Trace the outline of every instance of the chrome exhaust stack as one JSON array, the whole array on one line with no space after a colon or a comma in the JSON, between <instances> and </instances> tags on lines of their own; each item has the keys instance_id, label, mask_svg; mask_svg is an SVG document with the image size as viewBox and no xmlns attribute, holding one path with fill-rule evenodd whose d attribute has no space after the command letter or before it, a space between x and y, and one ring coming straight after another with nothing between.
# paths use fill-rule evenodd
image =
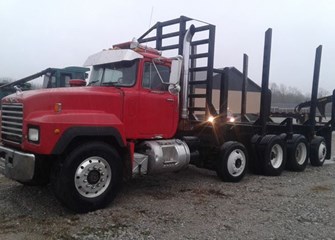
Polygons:
<instances>
[{"instance_id":1,"label":"chrome exhaust stack","mask_svg":"<svg viewBox=\"0 0 335 240\"><path fill-rule=\"evenodd\" d=\"M191 25L189 29L187 31L184 37L183 44L183 70L182 89L182 93L181 114L181 118L184 119L188 119L188 101L189 87L188 89L189 75L190 62L191 42L192 38L195 32L195 26Z\"/></svg>"}]
</instances>

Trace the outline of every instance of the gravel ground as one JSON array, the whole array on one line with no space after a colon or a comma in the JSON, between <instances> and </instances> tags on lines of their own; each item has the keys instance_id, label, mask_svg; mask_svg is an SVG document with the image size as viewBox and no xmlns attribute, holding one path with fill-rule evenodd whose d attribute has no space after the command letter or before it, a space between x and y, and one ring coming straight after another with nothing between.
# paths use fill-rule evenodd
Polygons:
<instances>
[{"instance_id":1,"label":"gravel ground","mask_svg":"<svg viewBox=\"0 0 335 240\"><path fill-rule=\"evenodd\" d=\"M220 181L214 172L196 168L191 166L184 172L138 178L124 184L123 188L115 201L105 209L86 214L75 214L62 207L54 197L49 187L40 188L23 186L0 175L0 239L159 239L335 239L335 222L333 218L335 214L335 162L329 159L323 167L308 166L304 173L289 172L285 171L280 177L268 177L249 174L239 183L225 183Z\"/></svg>"}]
</instances>

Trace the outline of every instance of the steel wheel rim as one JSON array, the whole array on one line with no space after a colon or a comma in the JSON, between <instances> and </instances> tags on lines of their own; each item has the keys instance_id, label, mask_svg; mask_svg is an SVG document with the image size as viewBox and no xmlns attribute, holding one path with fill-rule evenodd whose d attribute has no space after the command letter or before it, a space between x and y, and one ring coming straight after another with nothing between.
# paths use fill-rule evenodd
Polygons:
<instances>
[{"instance_id":1,"label":"steel wheel rim","mask_svg":"<svg viewBox=\"0 0 335 240\"><path fill-rule=\"evenodd\" d=\"M302 142L298 144L296 148L295 155L296 162L300 165L303 165L306 159L307 155L307 148L306 144L305 144Z\"/></svg>"},{"instance_id":2,"label":"steel wheel rim","mask_svg":"<svg viewBox=\"0 0 335 240\"><path fill-rule=\"evenodd\" d=\"M229 174L235 177L236 177L240 176L243 172L245 168L246 164L246 159L245 154L242 150L238 149L234 149L229 155L227 163L227 167Z\"/></svg>"},{"instance_id":3,"label":"steel wheel rim","mask_svg":"<svg viewBox=\"0 0 335 240\"><path fill-rule=\"evenodd\" d=\"M272 146L270 154L270 161L272 166L277 169L278 168L280 167L283 161L283 150L281 146L282 145L276 144Z\"/></svg>"},{"instance_id":4,"label":"steel wheel rim","mask_svg":"<svg viewBox=\"0 0 335 240\"><path fill-rule=\"evenodd\" d=\"M103 158L97 156L93 156L86 159L80 164L76 170L75 174L74 179L75 186L79 194L83 196L88 198L92 198L97 197L104 193L110 184L112 175L111 168L108 162Z\"/></svg>"},{"instance_id":5,"label":"steel wheel rim","mask_svg":"<svg viewBox=\"0 0 335 240\"><path fill-rule=\"evenodd\" d=\"M319 161L321 162L325 161L326 156L327 152L327 150L325 142L321 142L319 146L318 157L319 157Z\"/></svg>"}]
</instances>

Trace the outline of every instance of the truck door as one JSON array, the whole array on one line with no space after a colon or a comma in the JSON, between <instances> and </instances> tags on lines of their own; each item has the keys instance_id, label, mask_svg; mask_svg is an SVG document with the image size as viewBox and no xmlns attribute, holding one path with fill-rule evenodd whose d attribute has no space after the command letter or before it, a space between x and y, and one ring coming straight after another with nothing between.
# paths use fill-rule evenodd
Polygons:
<instances>
[{"instance_id":1,"label":"truck door","mask_svg":"<svg viewBox=\"0 0 335 240\"><path fill-rule=\"evenodd\" d=\"M139 133L144 138L169 138L174 135L177 127L178 117L178 97L169 93L167 84L163 84L162 80L167 83L169 81L170 69L168 66L158 64L154 64L151 62L145 62L143 70L142 83L140 94L139 121Z\"/></svg>"}]
</instances>

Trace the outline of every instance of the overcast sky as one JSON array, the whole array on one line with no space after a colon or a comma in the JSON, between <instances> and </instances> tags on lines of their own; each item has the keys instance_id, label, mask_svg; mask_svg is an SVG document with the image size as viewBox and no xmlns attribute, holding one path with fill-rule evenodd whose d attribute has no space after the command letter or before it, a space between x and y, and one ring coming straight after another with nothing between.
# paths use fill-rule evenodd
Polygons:
<instances>
[{"instance_id":1,"label":"overcast sky","mask_svg":"<svg viewBox=\"0 0 335 240\"><path fill-rule=\"evenodd\" d=\"M313 73L315 50L318 45L323 44L320 86L330 92L335 88L335 1L329 0L223 0L200 0L184 1L178 0L160 1L148 0L138 1L124 0L120 1L108 0L59 0L55 1L37 0L0 0L0 77L10 77L16 79L29 75L49 67L64 67L72 65L82 66L88 56L116 43L128 41L134 37L138 37L156 22L176 18L182 15L208 22L216 26L215 67L234 66L241 70L243 53L247 53L249 57L249 77L260 85L261 79L264 33L269 26L273 29L272 44L272 54L270 72L270 81L298 88L303 92L310 92Z\"/></svg>"}]
</instances>

